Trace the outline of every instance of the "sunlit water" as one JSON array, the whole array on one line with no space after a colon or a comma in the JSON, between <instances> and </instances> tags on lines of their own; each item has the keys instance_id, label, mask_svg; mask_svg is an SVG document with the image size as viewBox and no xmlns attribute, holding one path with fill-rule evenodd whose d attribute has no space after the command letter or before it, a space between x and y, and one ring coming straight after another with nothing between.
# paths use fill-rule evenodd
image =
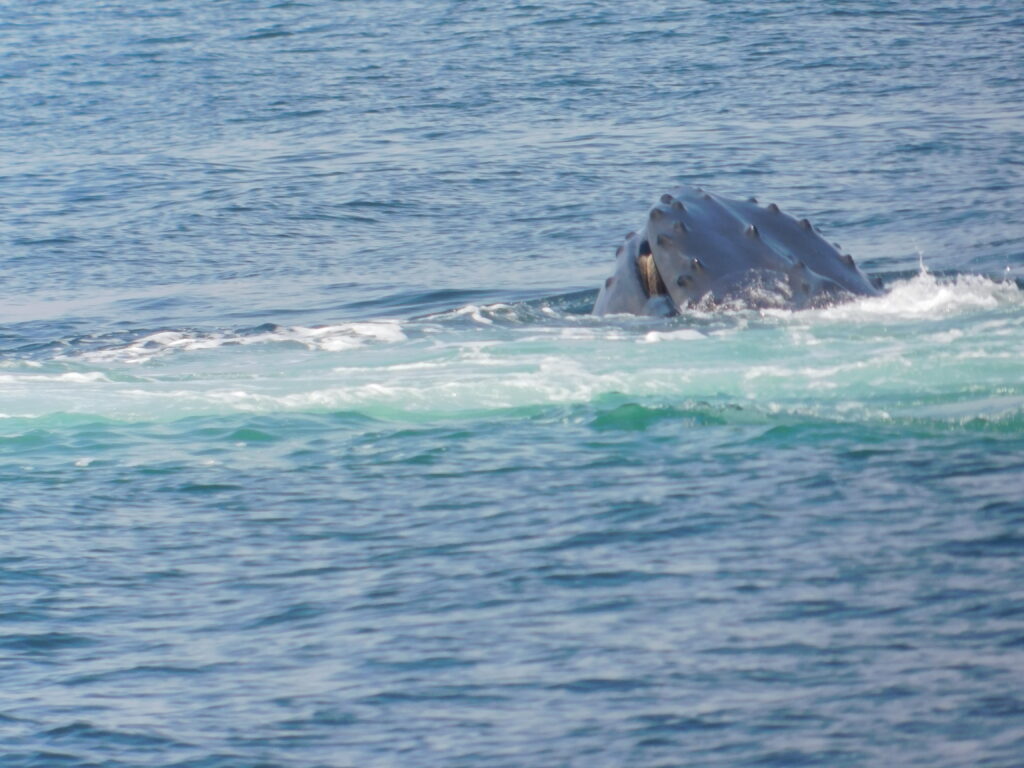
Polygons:
<instances>
[{"instance_id":1,"label":"sunlit water","mask_svg":"<svg viewBox=\"0 0 1024 768\"><path fill-rule=\"evenodd\" d=\"M9 766L1017 766L1024 751L1024 398L1024 74L1024 11L1015 3L625 4L170 2L160 3L0 3L0 260L0 765ZM805 214L889 286L886 295L804 312L734 310L659 319L588 315L615 248L659 194L682 180Z\"/></svg>"}]
</instances>

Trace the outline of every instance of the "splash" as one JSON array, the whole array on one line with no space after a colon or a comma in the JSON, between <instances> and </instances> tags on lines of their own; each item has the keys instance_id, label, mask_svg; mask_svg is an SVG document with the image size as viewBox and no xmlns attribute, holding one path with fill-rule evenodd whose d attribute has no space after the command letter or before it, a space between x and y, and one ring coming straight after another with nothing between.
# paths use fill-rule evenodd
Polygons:
<instances>
[{"instance_id":1,"label":"splash","mask_svg":"<svg viewBox=\"0 0 1024 768\"><path fill-rule=\"evenodd\" d=\"M918 274L908 279L894 282L887 293L878 297L870 297L816 311L822 318L855 322L883 319L934 319L1001 308L1024 308L1024 294L1013 282L1001 281L978 275L962 274L951 277L938 277L922 266Z\"/></svg>"}]
</instances>

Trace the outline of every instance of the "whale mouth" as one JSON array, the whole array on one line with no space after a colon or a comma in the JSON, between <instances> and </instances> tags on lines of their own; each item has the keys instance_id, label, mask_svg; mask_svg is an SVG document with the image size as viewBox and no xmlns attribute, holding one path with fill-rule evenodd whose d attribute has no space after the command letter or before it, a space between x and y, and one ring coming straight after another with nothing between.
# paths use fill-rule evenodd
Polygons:
<instances>
[{"instance_id":1,"label":"whale mouth","mask_svg":"<svg viewBox=\"0 0 1024 768\"><path fill-rule=\"evenodd\" d=\"M645 239L640 243L636 264L638 276L644 292L647 298L664 295L668 293L664 280L657 268L649 242Z\"/></svg>"}]
</instances>

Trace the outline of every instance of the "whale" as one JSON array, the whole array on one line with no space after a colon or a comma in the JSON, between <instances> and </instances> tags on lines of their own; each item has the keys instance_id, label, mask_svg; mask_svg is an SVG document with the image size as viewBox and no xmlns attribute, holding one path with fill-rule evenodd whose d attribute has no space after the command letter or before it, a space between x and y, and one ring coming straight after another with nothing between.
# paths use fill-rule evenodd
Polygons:
<instances>
[{"instance_id":1,"label":"whale","mask_svg":"<svg viewBox=\"0 0 1024 768\"><path fill-rule=\"evenodd\" d=\"M626 314L669 317L689 309L746 308L756 309L777 308L795 310L824 307L860 296L878 296L884 291L880 280L864 273L849 254L843 253L838 244L828 242L807 218L796 219L773 203L762 205L754 198L735 200L691 186L680 186L661 196L649 212L643 228L626 235L624 243L617 248L615 270L600 289L592 311L596 315Z\"/></svg>"}]
</instances>

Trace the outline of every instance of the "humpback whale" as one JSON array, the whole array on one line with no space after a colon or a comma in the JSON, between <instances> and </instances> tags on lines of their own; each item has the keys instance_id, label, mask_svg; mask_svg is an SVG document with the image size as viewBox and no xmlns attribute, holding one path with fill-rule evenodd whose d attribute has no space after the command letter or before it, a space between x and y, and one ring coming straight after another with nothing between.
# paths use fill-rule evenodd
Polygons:
<instances>
[{"instance_id":1,"label":"humpback whale","mask_svg":"<svg viewBox=\"0 0 1024 768\"><path fill-rule=\"evenodd\" d=\"M872 296L881 294L881 282L864 274L850 256L825 240L807 219L796 220L773 203L762 207L754 197L742 202L707 192L699 187L681 186L662 196L651 209L642 231L630 232L617 251L615 272L601 287L592 313L599 315L620 313L642 315L669 316L691 307L704 308L735 306L798 309L824 306L855 296Z\"/></svg>"}]
</instances>

